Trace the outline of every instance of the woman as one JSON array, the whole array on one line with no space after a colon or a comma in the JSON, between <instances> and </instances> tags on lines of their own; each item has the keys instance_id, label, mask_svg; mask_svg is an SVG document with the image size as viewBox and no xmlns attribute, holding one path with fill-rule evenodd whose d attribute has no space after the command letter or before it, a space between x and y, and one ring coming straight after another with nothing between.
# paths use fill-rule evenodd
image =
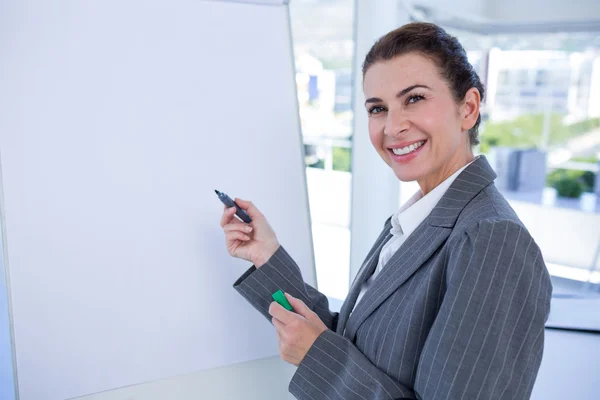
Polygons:
<instances>
[{"instance_id":1,"label":"woman","mask_svg":"<svg viewBox=\"0 0 600 400\"><path fill-rule=\"evenodd\" d=\"M303 282L298 266L280 245L263 214L249 202L237 200L254 220L249 227L233 218L234 209L226 209L221 221L230 255L255 263L235 284L236 289L275 325L282 359L299 367L290 384L290 392L300 399L529 399L542 356L544 339L544 325L549 312L552 287L540 250L493 182L496 176L484 157L475 158L471 148L478 143L479 110L484 89L458 41L434 24L411 23L385 35L371 48L363 64L363 82L371 143L401 181L418 181L421 190L388 220L359 272L339 313L330 313L326 297ZM283 288L295 312L289 312L270 300L271 293Z\"/></svg>"}]
</instances>

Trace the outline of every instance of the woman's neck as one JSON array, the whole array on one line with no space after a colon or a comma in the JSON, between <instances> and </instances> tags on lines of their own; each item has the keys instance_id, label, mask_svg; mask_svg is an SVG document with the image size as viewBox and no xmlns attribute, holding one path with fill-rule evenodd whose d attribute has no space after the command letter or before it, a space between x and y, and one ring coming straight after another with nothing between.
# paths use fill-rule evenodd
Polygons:
<instances>
[{"instance_id":1,"label":"woman's neck","mask_svg":"<svg viewBox=\"0 0 600 400\"><path fill-rule=\"evenodd\" d=\"M441 183L447 179L460 169L474 160L474 156L470 148L468 152L462 152L453 157L445 164L437 170L433 172L425 178L417 181L424 196L425 196Z\"/></svg>"}]
</instances>

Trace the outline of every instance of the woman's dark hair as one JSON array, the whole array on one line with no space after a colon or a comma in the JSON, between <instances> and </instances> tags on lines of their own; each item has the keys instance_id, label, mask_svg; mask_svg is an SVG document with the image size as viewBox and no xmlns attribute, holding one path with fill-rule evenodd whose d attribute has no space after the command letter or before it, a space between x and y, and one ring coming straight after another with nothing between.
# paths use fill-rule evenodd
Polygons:
<instances>
[{"instance_id":1,"label":"woman's dark hair","mask_svg":"<svg viewBox=\"0 0 600 400\"><path fill-rule=\"evenodd\" d=\"M411 53L418 53L432 60L438 68L441 75L448 83L455 99L459 103L463 101L468 90L474 87L479 91L482 101L484 97L484 88L477 74L469 62L465 50L456 38L450 35L442 28L432 23L414 22L405 25L381 37L372 47L366 56L362 67L363 79L369 67L380 61L387 61L404 54ZM481 115L479 115L475 124L469 131L469 136L471 147L479 143L478 130L481 120Z\"/></svg>"}]
</instances>

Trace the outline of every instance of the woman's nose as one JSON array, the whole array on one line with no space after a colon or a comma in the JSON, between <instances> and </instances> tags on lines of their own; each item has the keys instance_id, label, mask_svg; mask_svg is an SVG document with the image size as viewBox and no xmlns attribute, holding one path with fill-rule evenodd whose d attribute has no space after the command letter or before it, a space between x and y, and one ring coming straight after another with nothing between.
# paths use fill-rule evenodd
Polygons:
<instances>
[{"instance_id":1,"label":"woman's nose","mask_svg":"<svg viewBox=\"0 0 600 400\"><path fill-rule=\"evenodd\" d=\"M388 111L384 133L386 136L396 137L409 130L410 124L408 120L402 112L398 111L394 112L392 111Z\"/></svg>"}]
</instances>

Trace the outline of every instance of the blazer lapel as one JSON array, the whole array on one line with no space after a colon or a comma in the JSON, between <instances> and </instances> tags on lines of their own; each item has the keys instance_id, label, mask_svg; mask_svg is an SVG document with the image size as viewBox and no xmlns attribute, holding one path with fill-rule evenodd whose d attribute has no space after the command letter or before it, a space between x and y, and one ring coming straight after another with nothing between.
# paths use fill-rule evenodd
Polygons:
<instances>
[{"instance_id":1,"label":"blazer lapel","mask_svg":"<svg viewBox=\"0 0 600 400\"><path fill-rule=\"evenodd\" d=\"M450 234L458 217L465 207L479 192L492 183L496 176L484 156L480 156L459 175L430 214L407 239L384 267L362 299L357 305L346 323L346 336L353 340L359 327L369 315L375 311L381 304L403 284L443 245Z\"/></svg>"},{"instance_id":2,"label":"blazer lapel","mask_svg":"<svg viewBox=\"0 0 600 400\"><path fill-rule=\"evenodd\" d=\"M336 332L340 334L343 334L348 318L352 311L359 295L363 284L373 273L378 263L379 255L383 246L391 237L390 231L391 227L391 218L388 218L381 233L366 258L351 286L347 296L340 310Z\"/></svg>"},{"instance_id":3,"label":"blazer lapel","mask_svg":"<svg viewBox=\"0 0 600 400\"><path fill-rule=\"evenodd\" d=\"M358 329L364 320L412 275L445 241L452 230L442 227L432 227L426 220L410 235L381 271L361 300L347 322L347 337L353 339Z\"/></svg>"}]
</instances>

